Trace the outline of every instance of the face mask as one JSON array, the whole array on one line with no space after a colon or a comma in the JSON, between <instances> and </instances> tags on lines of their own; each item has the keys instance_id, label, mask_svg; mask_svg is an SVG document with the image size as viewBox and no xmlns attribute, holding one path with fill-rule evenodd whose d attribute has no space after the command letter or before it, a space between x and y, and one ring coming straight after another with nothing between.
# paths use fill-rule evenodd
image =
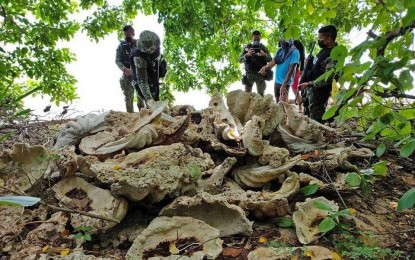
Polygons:
<instances>
[{"instance_id":1,"label":"face mask","mask_svg":"<svg viewBox=\"0 0 415 260\"><path fill-rule=\"evenodd\" d=\"M326 48L327 46L327 44L320 40L318 40L318 44L320 48Z\"/></svg>"},{"instance_id":2,"label":"face mask","mask_svg":"<svg viewBox=\"0 0 415 260\"><path fill-rule=\"evenodd\" d=\"M160 50L159 47L156 51L149 55L150 60L156 60L160 55Z\"/></svg>"},{"instance_id":3,"label":"face mask","mask_svg":"<svg viewBox=\"0 0 415 260\"><path fill-rule=\"evenodd\" d=\"M256 40L252 41L252 43L254 46L258 46L259 45L259 41L254 41Z\"/></svg>"},{"instance_id":4,"label":"face mask","mask_svg":"<svg viewBox=\"0 0 415 260\"><path fill-rule=\"evenodd\" d=\"M289 43L285 41L280 41L280 44L282 48L288 48L289 47Z\"/></svg>"}]
</instances>

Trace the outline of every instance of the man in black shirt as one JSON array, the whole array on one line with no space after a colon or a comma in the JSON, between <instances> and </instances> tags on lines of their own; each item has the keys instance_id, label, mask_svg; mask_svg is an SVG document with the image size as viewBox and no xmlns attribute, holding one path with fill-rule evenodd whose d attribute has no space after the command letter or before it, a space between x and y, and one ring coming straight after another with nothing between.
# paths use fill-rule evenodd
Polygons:
<instances>
[{"instance_id":1,"label":"man in black shirt","mask_svg":"<svg viewBox=\"0 0 415 260\"><path fill-rule=\"evenodd\" d=\"M320 46L321 50L316 56L314 60L311 72L308 77L306 82L299 85L299 89L305 90L303 102L304 109L304 113L312 119L321 123L323 122L322 117L325 112L328 100L331 94L333 78L337 77L333 72L327 80L315 81L319 77L336 66L336 62L330 57L331 50L337 45L336 41L337 33L336 27L332 25L328 25L319 29L318 34L318 45Z\"/></svg>"}]
</instances>

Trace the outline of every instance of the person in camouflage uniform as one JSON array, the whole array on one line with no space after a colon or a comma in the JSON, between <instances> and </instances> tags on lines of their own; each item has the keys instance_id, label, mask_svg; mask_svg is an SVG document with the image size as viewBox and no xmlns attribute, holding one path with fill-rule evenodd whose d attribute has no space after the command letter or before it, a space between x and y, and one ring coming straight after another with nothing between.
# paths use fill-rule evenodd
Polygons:
<instances>
[{"instance_id":1,"label":"person in camouflage uniform","mask_svg":"<svg viewBox=\"0 0 415 260\"><path fill-rule=\"evenodd\" d=\"M330 57L331 50L337 45L336 41L337 33L336 27L332 25L328 25L319 29L318 34L318 45L322 48L314 60L311 72L307 79L308 80L297 87L303 91L303 100L304 114L317 121L323 123L322 117L325 111L331 92L333 80L338 77L334 72L325 80L316 81L316 79L336 66L336 62Z\"/></svg>"},{"instance_id":2,"label":"person in camouflage uniform","mask_svg":"<svg viewBox=\"0 0 415 260\"><path fill-rule=\"evenodd\" d=\"M252 92L252 87L255 82L257 88L257 92L263 97L266 86L265 79L263 75L259 74L260 69L268 63L272 58L268 50L264 45L260 43L261 35L259 31L254 31L252 34L252 43L245 46L244 47L241 54L239 58L239 62L245 64L246 73L243 78L242 82L245 86L245 92Z\"/></svg>"},{"instance_id":3,"label":"person in camouflage uniform","mask_svg":"<svg viewBox=\"0 0 415 260\"><path fill-rule=\"evenodd\" d=\"M160 52L160 47L161 43L160 39L156 33L146 30L141 33L137 42L137 48L131 57L134 64L134 78L136 81L136 85L137 91L140 91L143 98L146 104L150 109L154 107L154 101L158 101L158 88L159 75L154 75L159 72L157 70L153 70L153 62L160 60L162 56Z\"/></svg>"},{"instance_id":4,"label":"person in camouflage uniform","mask_svg":"<svg viewBox=\"0 0 415 260\"><path fill-rule=\"evenodd\" d=\"M134 30L131 25L127 25L123 28L125 39L121 41L117 48L116 53L116 64L123 73L120 79L120 85L122 90L125 97L126 111L130 113L134 112L134 88L132 84L132 75L130 63L130 54L135 50L136 46L136 41L134 38ZM138 94L137 97L138 99L137 104L138 108L143 107L143 102Z\"/></svg>"}]
</instances>

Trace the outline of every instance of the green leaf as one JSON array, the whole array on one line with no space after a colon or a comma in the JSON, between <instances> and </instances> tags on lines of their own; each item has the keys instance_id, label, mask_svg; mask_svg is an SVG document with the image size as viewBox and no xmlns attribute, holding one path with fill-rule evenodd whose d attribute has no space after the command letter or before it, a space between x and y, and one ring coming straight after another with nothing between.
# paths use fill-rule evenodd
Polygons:
<instances>
[{"instance_id":1,"label":"green leaf","mask_svg":"<svg viewBox=\"0 0 415 260\"><path fill-rule=\"evenodd\" d=\"M389 162L385 161L381 161L383 162L379 162L373 165L372 167L374 171L374 175L383 176L385 176L387 174L388 170L387 163Z\"/></svg>"},{"instance_id":2,"label":"green leaf","mask_svg":"<svg viewBox=\"0 0 415 260\"><path fill-rule=\"evenodd\" d=\"M330 57L334 60L342 60L346 57L348 52L346 47L342 45L341 45L334 47L330 54Z\"/></svg>"},{"instance_id":3,"label":"green leaf","mask_svg":"<svg viewBox=\"0 0 415 260\"><path fill-rule=\"evenodd\" d=\"M323 202L319 201L315 201L313 204L315 207L321 210L332 212L333 210L329 205Z\"/></svg>"},{"instance_id":4,"label":"green leaf","mask_svg":"<svg viewBox=\"0 0 415 260\"><path fill-rule=\"evenodd\" d=\"M355 173L348 173L346 177L346 183L353 187L355 187L360 186L361 180L361 178L359 174Z\"/></svg>"},{"instance_id":5,"label":"green leaf","mask_svg":"<svg viewBox=\"0 0 415 260\"><path fill-rule=\"evenodd\" d=\"M283 228L287 228L292 227L294 223L293 222L291 218L285 217L279 217L281 218L277 218L277 226Z\"/></svg>"},{"instance_id":6,"label":"green leaf","mask_svg":"<svg viewBox=\"0 0 415 260\"><path fill-rule=\"evenodd\" d=\"M325 120L326 120L334 116L338 108L338 107L337 103L336 105L334 105L327 110L323 115L322 119Z\"/></svg>"},{"instance_id":7,"label":"green leaf","mask_svg":"<svg viewBox=\"0 0 415 260\"><path fill-rule=\"evenodd\" d=\"M374 73L373 70L369 69L363 74L363 75L361 79L359 80L358 85L361 85L366 82L371 78Z\"/></svg>"},{"instance_id":8,"label":"green leaf","mask_svg":"<svg viewBox=\"0 0 415 260\"><path fill-rule=\"evenodd\" d=\"M83 238L83 234L82 233L79 233L75 234L73 238L75 239L79 239Z\"/></svg>"},{"instance_id":9,"label":"green leaf","mask_svg":"<svg viewBox=\"0 0 415 260\"><path fill-rule=\"evenodd\" d=\"M415 150L415 139L413 139L404 144L400 151L400 155L403 157L409 157Z\"/></svg>"},{"instance_id":10,"label":"green leaf","mask_svg":"<svg viewBox=\"0 0 415 260\"><path fill-rule=\"evenodd\" d=\"M85 232L91 232L93 228L91 227L93 226L86 226L84 229Z\"/></svg>"},{"instance_id":11,"label":"green leaf","mask_svg":"<svg viewBox=\"0 0 415 260\"><path fill-rule=\"evenodd\" d=\"M81 231L85 228L82 226L78 226L74 228L75 233L76 232Z\"/></svg>"},{"instance_id":12,"label":"green leaf","mask_svg":"<svg viewBox=\"0 0 415 260\"><path fill-rule=\"evenodd\" d=\"M13 206L21 206L19 204L7 201L4 201L0 199L0 205Z\"/></svg>"},{"instance_id":13,"label":"green leaf","mask_svg":"<svg viewBox=\"0 0 415 260\"><path fill-rule=\"evenodd\" d=\"M406 209L409 209L413 207L415 203L415 188L411 188L413 189L408 190L401 198L398 203L397 209L398 211L402 211Z\"/></svg>"},{"instance_id":14,"label":"green leaf","mask_svg":"<svg viewBox=\"0 0 415 260\"><path fill-rule=\"evenodd\" d=\"M317 184L311 184L309 185L308 185L300 189L300 192L304 194L306 196L313 195L311 194L317 193L315 192L319 189L319 185Z\"/></svg>"},{"instance_id":15,"label":"green leaf","mask_svg":"<svg viewBox=\"0 0 415 260\"><path fill-rule=\"evenodd\" d=\"M93 240L92 239L91 235L90 234L86 234L83 236L84 240L89 241Z\"/></svg>"},{"instance_id":16,"label":"green leaf","mask_svg":"<svg viewBox=\"0 0 415 260\"><path fill-rule=\"evenodd\" d=\"M382 144L379 144L376 150L376 156L379 157L383 155L386 150L386 146L383 142Z\"/></svg>"},{"instance_id":17,"label":"green leaf","mask_svg":"<svg viewBox=\"0 0 415 260\"><path fill-rule=\"evenodd\" d=\"M332 10L331 10L327 12L326 13L327 17L330 18L335 18L336 16L336 11Z\"/></svg>"},{"instance_id":18,"label":"green leaf","mask_svg":"<svg viewBox=\"0 0 415 260\"><path fill-rule=\"evenodd\" d=\"M407 10L407 14L402 20L402 26L408 26L415 18L415 7L412 7Z\"/></svg>"},{"instance_id":19,"label":"green leaf","mask_svg":"<svg viewBox=\"0 0 415 260\"><path fill-rule=\"evenodd\" d=\"M310 14L310 15L314 13L314 7L310 1L307 1L306 9L307 9L308 14Z\"/></svg>"},{"instance_id":20,"label":"green leaf","mask_svg":"<svg viewBox=\"0 0 415 260\"><path fill-rule=\"evenodd\" d=\"M297 26L293 26L291 30L292 30L292 38L298 40L296 39L300 39L301 35L301 29Z\"/></svg>"},{"instance_id":21,"label":"green leaf","mask_svg":"<svg viewBox=\"0 0 415 260\"><path fill-rule=\"evenodd\" d=\"M319 225L319 230L321 233L325 233L331 230L336 226L336 222L331 218L330 217L326 217Z\"/></svg>"},{"instance_id":22,"label":"green leaf","mask_svg":"<svg viewBox=\"0 0 415 260\"><path fill-rule=\"evenodd\" d=\"M2 141L6 139L12 135L12 133L6 133L1 135L0 136L0 141Z\"/></svg>"}]
</instances>

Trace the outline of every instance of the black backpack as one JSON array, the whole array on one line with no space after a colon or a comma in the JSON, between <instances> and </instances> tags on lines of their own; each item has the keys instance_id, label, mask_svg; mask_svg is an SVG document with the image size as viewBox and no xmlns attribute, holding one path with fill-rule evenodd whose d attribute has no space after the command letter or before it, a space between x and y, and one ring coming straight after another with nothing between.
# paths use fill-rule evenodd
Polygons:
<instances>
[{"instance_id":1,"label":"black backpack","mask_svg":"<svg viewBox=\"0 0 415 260\"><path fill-rule=\"evenodd\" d=\"M155 60L150 60L150 55L146 53L142 52L136 49L130 56L130 60L132 75L133 80L137 82L137 78L136 69L134 62L134 57L140 57L147 61L148 66L147 69L147 73L150 84L150 90L154 100L159 101L159 90L160 84L159 79L165 77L167 70L167 63L162 54L160 58Z\"/></svg>"}]
</instances>

